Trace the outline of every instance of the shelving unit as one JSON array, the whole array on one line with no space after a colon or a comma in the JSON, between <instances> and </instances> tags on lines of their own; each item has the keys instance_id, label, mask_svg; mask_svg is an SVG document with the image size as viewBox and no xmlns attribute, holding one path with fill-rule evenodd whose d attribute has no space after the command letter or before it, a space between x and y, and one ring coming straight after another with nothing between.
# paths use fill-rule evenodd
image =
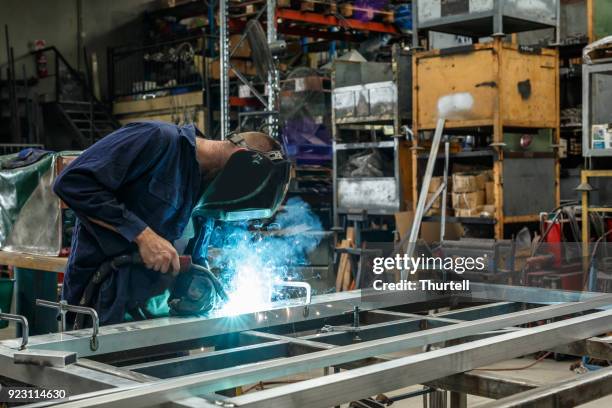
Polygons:
<instances>
[{"instance_id":1,"label":"shelving unit","mask_svg":"<svg viewBox=\"0 0 612 408\"><path fill-rule=\"evenodd\" d=\"M606 135L595 147L593 125L603 125L607 126L612 120L612 116L608 102L612 95L611 91L612 79L612 63L608 60L595 60L593 64L583 64L582 69L583 100L582 111L582 152L584 157L607 157L612 156L612 136Z\"/></svg>"},{"instance_id":2,"label":"shelving unit","mask_svg":"<svg viewBox=\"0 0 612 408\"><path fill-rule=\"evenodd\" d=\"M337 226L341 216L354 211L366 211L368 215L391 215L406 208L406 203L410 198L412 177L409 172L411 168L410 145L401 127L411 122L411 65L410 56L394 46L390 63L336 61L332 77L333 169L334 197L334 221ZM352 177L343 176L340 172L351 153L364 152L368 150L379 151L392 163L392 169L382 176Z\"/></svg>"},{"instance_id":3,"label":"shelving unit","mask_svg":"<svg viewBox=\"0 0 612 408\"><path fill-rule=\"evenodd\" d=\"M467 117L446 120L445 134L472 134L479 138L480 146L478 150L457 152L450 155L451 160L458 160L470 165L476 160L487 165L493 172L496 218L449 218L450 222L494 224L494 238L503 239L506 224L538 221L540 212L551 210L559 205L559 162L557 152L559 137L559 64L557 51L546 49L536 52L530 52L496 38L492 43L470 45L454 52L436 50L414 53L413 60L414 101L413 106L414 130L417 149L413 149L413 203L417 202L418 190L425 160L428 156L423 147L426 135L434 130L437 119L437 103L440 97L453 93L468 92L474 99L473 109ZM521 135L528 135L532 140L528 147L520 147ZM516 200L517 195L525 196L523 200Z\"/></svg>"}]
</instances>

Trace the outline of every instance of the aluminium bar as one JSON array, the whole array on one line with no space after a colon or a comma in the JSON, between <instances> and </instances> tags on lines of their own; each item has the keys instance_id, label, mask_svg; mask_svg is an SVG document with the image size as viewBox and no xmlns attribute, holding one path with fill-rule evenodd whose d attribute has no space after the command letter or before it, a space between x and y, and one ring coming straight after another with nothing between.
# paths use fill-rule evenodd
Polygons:
<instances>
[{"instance_id":1,"label":"aluminium bar","mask_svg":"<svg viewBox=\"0 0 612 408\"><path fill-rule=\"evenodd\" d=\"M506 408L531 407L535 406L543 408L548 407L552 408L559 407L574 407L606 396L612 394L612 367L606 367L557 383L543 386L495 401L481 406L483 408Z\"/></svg>"},{"instance_id":2,"label":"aluminium bar","mask_svg":"<svg viewBox=\"0 0 612 408\"><path fill-rule=\"evenodd\" d=\"M445 122L445 118L439 118L436 127L431 146L430 153L426 166L425 173L422 180L422 185L418 200L411 230L408 239L407 248L405 253L409 256L413 256L413 254L418 238L422 219L425 212L428 191L431 181L440 143L444 129ZM408 270L402 268L401 273L401 279L404 280L408 278ZM410 271L412 275L416 271Z\"/></svg>"},{"instance_id":3,"label":"aluminium bar","mask_svg":"<svg viewBox=\"0 0 612 408\"><path fill-rule=\"evenodd\" d=\"M72 351L77 352L79 357L103 354L203 338L217 335L326 318L343 314L357 305L364 311L410 303L420 303L444 298L443 296L428 292L414 292L408 300L404 293L389 293L374 302L362 297L360 290L312 297L314 302L309 306L310 312L308 318L303 316L304 307L303 302L290 301L276 302L271 305L271 309L251 312L238 315L226 315L222 311L214 313L208 317L196 317L190 318L172 317L106 326L101 327L97 336L99 348L95 352L90 349L90 330L79 330L62 333L34 336L30 338L29 348ZM19 348L18 339L0 341L0 355L2 346L10 348ZM0 363L0 375L3 375L3 367Z\"/></svg>"},{"instance_id":4,"label":"aluminium bar","mask_svg":"<svg viewBox=\"0 0 612 408\"><path fill-rule=\"evenodd\" d=\"M62 404L63 407L113 407L117 404L128 405L132 408L149 406L250 383L286 376L319 368L336 365L392 352L463 337L485 331L581 312L610 304L612 296L604 295L584 302L548 306L520 312L413 333L350 345L279 360L275 360L207 373L198 374L150 383L148 388L138 387L93 397L75 404L70 403ZM472 343L482 346L497 343L504 339L517 340L517 347L512 346L507 357L504 347L493 347L492 355L500 354L500 359L486 360L463 371L479 366L525 354L545 348L580 340L612 329L612 310L541 326L501 335L496 337L453 347L469 348ZM461 372L452 370L428 379L423 379L418 383ZM420 358L436 360L434 352L423 353ZM449 362L445 362L431 372L435 373L445 366L452 367ZM335 400L325 405L332 406L339 401ZM459 358L458 361L468 361L470 358ZM329 380L340 374L324 377ZM401 385L387 390L402 388L406 385ZM362 368L354 372L364 373ZM474 361L480 362L474 354ZM542 337L542 347L538 342ZM379 392L374 391L362 396ZM364 390L369 388L363 384Z\"/></svg>"},{"instance_id":5,"label":"aluminium bar","mask_svg":"<svg viewBox=\"0 0 612 408\"><path fill-rule=\"evenodd\" d=\"M310 407L326 407L417 384L430 381L442 377L471 370L486 365L594 336L612 329L612 311L602 311L585 316L577 317L485 339L385 362L362 368L262 391L258 393L230 399L236 406L253 408L258 407L267 408L305 406Z\"/></svg>"},{"instance_id":6,"label":"aluminium bar","mask_svg":"<svg viewBox=\"0 0 612 408\"><path fill-rule=\"evenodd\" d=\"M575 356L587 356L598 359L605 360L612 360L612 335L600 338L592 338L555 348L553 351L563 354L567 354Z\"/></svg>"},{"instance_id":7,"label":"aluminium bar","mask_svg":"<svg viewBox=\"0 0 612 408\"><path fill-rule=\"evenodd\" d=\"M544 304L581 301L602 295L601 293L558 290L542 290L542 288L531 287L490 284L475 282L470 282L470 290L471 294L469 296L461 295L457 295L457 300L472 301L490 300L498 302L503 301L537 304Z\"/></svg>"}]
</instances>

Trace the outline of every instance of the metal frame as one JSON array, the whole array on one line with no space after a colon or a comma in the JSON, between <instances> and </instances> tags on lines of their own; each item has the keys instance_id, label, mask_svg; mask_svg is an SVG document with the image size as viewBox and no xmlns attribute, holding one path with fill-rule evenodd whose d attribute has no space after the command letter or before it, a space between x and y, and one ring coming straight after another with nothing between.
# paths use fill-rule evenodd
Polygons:
<instances>
[{"instance_id":1,"label":"metal frame","mask_svg":"<svg viewBox=\"0 0 612 408\"><path fill-rule=\"evenodd\" d=\"M413 28L413 47L419 48L419 30L427 32L432 31L446 32L461 35L476 34L468 28L474 27L477 20L490 19L491 21L492 32L483 32L476 37L484 37L488 35L502 37L510 33L504 31L504 18L507 17L517 22L521 22L523 26L520 31L527 31L544 28L555 28L555 41L559 43L560 21L560 1L557 0L553 6L556 14L554 24L550 24L542 21L537 20L535 16L529 16L524 13L520 14L509 12L505 9L508 5L501 0L493 0L491 9L480 11L471 11L443 16L424 22L419 22L418 4L423 0L416 0L412 2ZM449 30L448 25L456 24L461 23L466 29L458 32L456 28ZM466 0L471 4L472 0Z\"/></svg>"},{"instance_id":2,"label":"metal frame","mask_svg":"<svg viewBox=\"0 0 612 408\"><path fill-rule=\"evenodd\" d=\"M28 365L12 363L20 340L0 341L0 376L39 386L68 388L75 395L67 401L38 404L70 407L105 406L158 406L164 404L175 406L328 406L407 386L440 379L494 362L538 351L593 342L607 344L608 348L599 346L601 357L610 358L609 343L588 338L612 330L612 310L598 310L612 306L612 295L471 283L471 292L460 295L421 292L372 294L360 291L314 296L307 317L303 315L303 302L278 302L269 309L237 316L216 315L209 318L170 318L100 327L98 351L89 349L89 330L84 330L30 337L29 347L20 353L54 350L78 352L78 362L64 367L40 367L34 370ZM243 385L309 371L322 368L329 375L255 393L232 397L227 390ZM451 347L394 359L379 356L412 348L445 343ZM487 301L491 303L426 315L412 313L446 305ZM215 351L186 355L166 354L215 344ZM510 385L497 398L509 396L508 389L523 391L531 387ZM465 382L464 389L468 391L470 382L454 376L454 389ZM552 323L523 328L516 326L555 319ZM573 349L594 351L595 347L580 346ZM360 323L351 325L355 314ZM98 362L90 361L87 356L95 356ZM597 384L607 384L604 380L593 380Z\"/></svg>"},{"instance_id":3,"label":"metal frame","mask_svg":"<svg viewBox=\"0 0 612 408\"><path fill-rule=\"evenodd\" d=\"M591 127L593 124L591 118L592 105L593 105L591 90L592 81L591 81L593 74L605 74L612 75L612 62L602 62L593 64L582 64L582 155L585 157L602 157L612 156L612 148L606 149L593 149L591 145L592 137Z\"/></svg>"},{"instance_id":4,"label":"metal frame","mask_svg":"<svg viewBox=\"0 0 612 408\"><path fill-rule=\"evenodd\" d=\"M266 99L242 73L231 64L231 56L246 37L246 31L242 36L238 44L231 51L229 41L229 0L219 0L219 21L220 77L220 102L221 140L225 139L231 132L230 117L230 70L234 71L239 80L250 89L250 90L266 108L268 112L278 110L278 91L279 75L278 68L269 74L266 86L268 94ZM268 44L275 42L277 38L276 19L276 0L267 1L254 18L257 20L266 11L266 31ZM270 128L270 136L278 139L278 118L273 115L268 115L266 119Z\"/></svg>"}]
</instances>

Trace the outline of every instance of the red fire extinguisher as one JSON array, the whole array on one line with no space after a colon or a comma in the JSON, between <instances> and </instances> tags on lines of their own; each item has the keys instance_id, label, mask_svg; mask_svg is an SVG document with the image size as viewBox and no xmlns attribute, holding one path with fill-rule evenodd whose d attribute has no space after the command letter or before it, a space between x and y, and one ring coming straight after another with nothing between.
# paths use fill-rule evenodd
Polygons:
<instances>
[{"instance_id":1,"label":"red fire extinguisher","mask_svg":"<svg viewBox=\"0 0 612 408\"><path fill-rule=\"evenodd\" d=\"M47 57L44 52L40 51L46 47L46 40L34 40L34 49L39 52L35 53L36 63L37 74L38 78L46 78L48 75L48 61Z\"/></svg>"}]
</instances>

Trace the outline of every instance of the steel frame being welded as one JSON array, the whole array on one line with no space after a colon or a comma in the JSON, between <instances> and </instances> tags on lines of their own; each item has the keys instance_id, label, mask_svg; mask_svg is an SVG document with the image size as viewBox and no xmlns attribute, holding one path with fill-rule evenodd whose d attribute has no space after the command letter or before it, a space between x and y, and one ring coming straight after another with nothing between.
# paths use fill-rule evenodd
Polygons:
<instances>
[{"instance_id":1,"label":"steel frame being welded","mask_svg":"<svg viewBox=\"0 0 612 408\"><path fill-rule=\"evenodd\" d=\"M20 339L0 342L0 376L19 382L47 388L65 388L72 396L70 400L39 403L38 407L54 405L69 407L128 406L132 408L166 404L179 406L322 407L360 399L417 384L503 399L510 406L517 401L563 398L572 383L544 388L472 374L460 374L478 367L543 350L558 350L572 354L611 359L610 341L591 337L612 331L612 295L473 283L470 294L448 294L417 292L399 292L365 297L358 291L315 296L307 309L299 301L276 303L270 309L234 316L215 315L207 318L169 318L103 327L99 330L97 351L90 348L91 329L31 337L27 350L35 352L43 350L76 351L79 357L78 361L65 367L36 367L12 362L20 346ZM242 395L233 394L236 387L318 370L328 375ZM609 393L612 386L612 374L603 372L576 380L575 387L590 387L591 393L580 393L583 399L593 399ZM427 346L438 345L435 350L393 358L387 354ZM214 350L184 355L178 353L212 346ZM432 313L434 309L451 306L451 311ZM487 387L473 387L474 381L487 383ZM548 323L523 327L534 322Z\"/></svg>"}]
</instances>

